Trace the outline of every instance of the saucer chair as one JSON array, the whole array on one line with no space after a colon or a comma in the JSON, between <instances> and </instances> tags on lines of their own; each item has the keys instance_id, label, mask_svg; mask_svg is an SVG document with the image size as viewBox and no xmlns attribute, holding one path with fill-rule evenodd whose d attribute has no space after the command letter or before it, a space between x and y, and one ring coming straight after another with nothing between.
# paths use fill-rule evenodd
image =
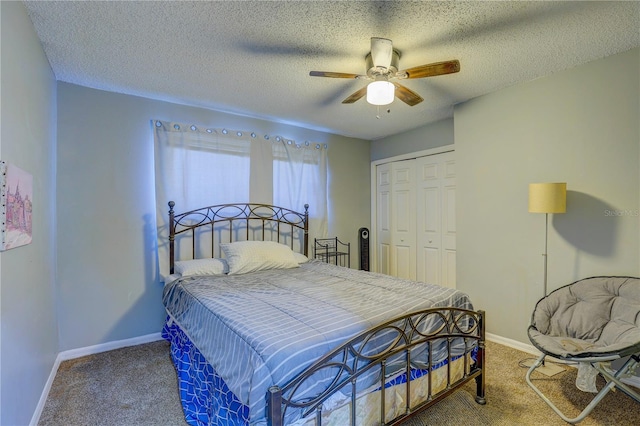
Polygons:
<instances>
[{"instance_id":1,"label":"saucer chair","mask_svg":"<svg viewBox=\"0 0 640 426\"><path fill-rule=\"evenodd\" d=\"M632 375L640 362L640 278L631 277L602 276L583 279L555 290L537 302L528 331L529 340L542 354L529 369L526 375L526 382L564 421L574 424L583 420L611 389L617 388L640 404L640 393L622 381L624 377ZM531 373L543 364L546 355L571 363L578 363L578 377L577 384L589 383L585 386L598 393L577 417L571 419L564 415L531 381ZM595 389L595 378L599 372L608 382L599 392ZM611 370L609 362L629 357L618 370Z\"/></svg>"}]
</instances>

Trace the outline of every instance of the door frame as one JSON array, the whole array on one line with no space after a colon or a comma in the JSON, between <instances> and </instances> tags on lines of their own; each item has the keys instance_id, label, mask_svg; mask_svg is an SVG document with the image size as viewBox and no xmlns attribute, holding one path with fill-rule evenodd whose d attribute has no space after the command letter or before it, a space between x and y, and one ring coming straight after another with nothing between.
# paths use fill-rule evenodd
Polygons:
<instances>
[{"instance_id":1,"label":"door frame","mask_svg":"<svg viewBox=\"0 0 640 426\"><path fill-rule=\"evenodd\" d=\"M430 156L455 151L453 144L443 146L429 149L376 160L371 162L371 176L370 180L371 184L371 222L372 228L369 233L370 239L369 246L370 256L369 263L371 272L377 272L377 196L377 166L383 164L398 161L408 160L420 157Z\"/></svg>"}]
</instances>

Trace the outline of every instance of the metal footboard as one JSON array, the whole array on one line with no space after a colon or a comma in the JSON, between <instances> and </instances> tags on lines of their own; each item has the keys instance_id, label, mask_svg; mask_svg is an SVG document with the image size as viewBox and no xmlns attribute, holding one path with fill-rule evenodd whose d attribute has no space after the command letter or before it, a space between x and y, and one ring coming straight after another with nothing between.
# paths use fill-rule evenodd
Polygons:
<instances>
[{"instance_id":1,"label":"metal footboard","mask_svg":"<svg viewBox=\"0 0 640 426\"><path fill-rule=\"evenodd\" d=\"M476 379L476 403L485 404L485 312L449 307L440 307L410 313L374 327L357 335L318 360L285 385L271 387L267 396L267 417L269 426L284 426L288 417L295 410L305 418L315 418L315 426L322 426L322 406L336 392L347 389L350 394L350 424L356 426L356 402L358 391L358 380L367 377L367 373L376 372L378 387L380 394L379 425L396 425L441 400L471 380ZM395 373L390 365L395 365L395 372L403 371L406 378L410 378L416 363L411 357L418 351L427 351L428 355L425 367L423 360L420 369L427 370L428 390L425 400L411 407L411 394L412 380L407 379L404 412L386 423L385 385L390 374ZM446 361L447 367L446 386L441 391L434 391L432 386L433 368L433 346L443 344L446 348ZM464 343L464 353L460 353L464 363L462 377L452 378L453 342ZM320 392L312 396L302 396L306 383L320 378L327 383ZM473 348L477 350L474 362L468 355ZM398 371L398 359L402 360Z\"/></svg>"}]
</instances>

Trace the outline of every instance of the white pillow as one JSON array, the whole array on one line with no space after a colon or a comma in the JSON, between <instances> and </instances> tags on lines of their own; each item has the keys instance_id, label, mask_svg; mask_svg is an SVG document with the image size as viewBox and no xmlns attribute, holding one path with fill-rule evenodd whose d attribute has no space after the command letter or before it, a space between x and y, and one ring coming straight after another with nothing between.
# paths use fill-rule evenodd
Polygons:
<instances>
[{"instance_id":1,"label":"white pillow","mask_svg":"<svg viewBox=\"0 0 640 426\"><path fill-rule=\"evenodd\" d=\"M230 243L221 243L220 247L226 257L229 267L229 274L239 274L270 269L286 269L300 267L293 251L287 246L276 242L266 241L241 241Z\"/></svg>"},{"instance_id":2,"label":"white pillow","mask_svg":"<svg viewBox=\"0 0 640 426\"><path fill-rule=\"evenodd\" d=\"M197 259L181 261L176 261L174 264L174 273L184 276L207 275L222 275L228 273L229 267L225 259L217 258L205 258L203 259Z\"/></svg>"},{"instance_id":3,"label":"white pillow","mask_svg":"<svg viewBox=\"0 0 640 426\"><path fill-rule=\"evenodd\" d=\"M299 264L307 262L310 259L302 253L294 252L293 253L296 260Z\"/></svg>"}]
</instances>

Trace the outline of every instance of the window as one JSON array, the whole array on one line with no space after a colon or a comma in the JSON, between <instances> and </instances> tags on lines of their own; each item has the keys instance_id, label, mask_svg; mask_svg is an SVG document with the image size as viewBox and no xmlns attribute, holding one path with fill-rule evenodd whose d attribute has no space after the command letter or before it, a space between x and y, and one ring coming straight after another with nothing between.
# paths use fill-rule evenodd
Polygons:
<instances>
[{"instance_id":1,"label":"window","mask_svg":"<svg viewBox=\"0 0 640 426\"><path fill-rule=\"evenodd\" d=\"M327 171L326 146L308 143L300 144L278 137L264 136L260 137L255 133L222 129L200 128L194 125L153 121L154 133L158 244L159 250L158 257L161 273L165 274L167 255L162 252L166 244L166 221L167 203L171 200L176 202L176 213L215 204L248 202L272 204L302 212L306 203L310 205L310 234L316 237L326 237L327 207Z\"/></svg>"}]
</instances>

